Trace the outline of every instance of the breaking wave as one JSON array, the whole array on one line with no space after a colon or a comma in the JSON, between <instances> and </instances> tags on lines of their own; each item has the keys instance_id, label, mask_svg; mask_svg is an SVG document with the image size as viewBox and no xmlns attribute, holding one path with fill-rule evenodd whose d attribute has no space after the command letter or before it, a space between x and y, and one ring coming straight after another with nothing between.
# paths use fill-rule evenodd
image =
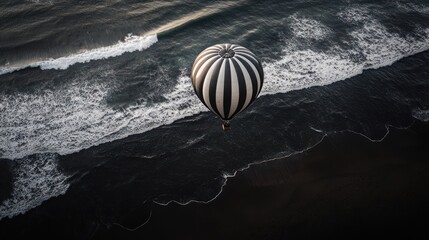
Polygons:
<instances>
[{"instance_id":1,"label":"breaking wave","mask_svg":"<svg viewBox=\"0 0 429 240\"><path fill-rule=\"evenodd\" d=\"M95 60L105 59L122 55L123 54L129 52L141 51L148 48L152 45L158 41L156 34L144 36L137 36L130 34L123 40L113 45L87 50L67 56L62 57L58 58L54 58L43 60L21 65L7 65L0 67L0 75L20 70L27 68L33 68L38 67L43 70L49 69L53 69L62 70L69 68L68 67L77 63L86 63Z\"/></svg>"}]
</instances>

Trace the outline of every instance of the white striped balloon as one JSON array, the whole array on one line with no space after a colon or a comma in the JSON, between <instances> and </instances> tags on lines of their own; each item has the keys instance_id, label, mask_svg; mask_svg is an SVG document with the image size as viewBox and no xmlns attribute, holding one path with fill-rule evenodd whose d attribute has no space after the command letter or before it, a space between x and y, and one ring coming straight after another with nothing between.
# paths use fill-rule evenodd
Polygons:
<instances>
[{"instance_id":1,"label":"white striped balloon","mask_svg":"<svg viewBox=\"0 0 429 240\"><path fill-rule=\"evenodd\" d=\"M192 83L196 94L205 106L220 117L225 121L232 119L235 115L248 107L258 96L262 88L264 76L262 66L260 60L250 51L246 48L235 44L219 44L207 48L200 53L196 58L193 65L191 75Z\"/></svg>"}]
</instances>

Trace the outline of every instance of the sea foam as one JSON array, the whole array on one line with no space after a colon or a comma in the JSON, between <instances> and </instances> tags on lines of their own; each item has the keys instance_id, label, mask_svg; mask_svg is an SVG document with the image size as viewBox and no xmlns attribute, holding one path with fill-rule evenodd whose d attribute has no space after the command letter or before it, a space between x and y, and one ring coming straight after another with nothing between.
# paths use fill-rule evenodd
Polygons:
<instances>
[{"instance_id":1,"label":"sea foam","mask_svg":"<svg viewBox=\"0 0 429 240\"><path fill-rule=\"evenodd\" d=\"M123 41L119 41L119 42L113 45L92 49L82 51L77 53L62 57L58 58L54 58L42 60L20 65L7 65L0 67L0 75L20 70L31 67L38 67L43 70L49 69L53 69L62 70L66 69L72 65L79 63L86 63L95 60L105 59L119 56L125 53L130 52L141 51L148 48L158 41L156 34L149 35L145 36L138 36L130 34L125 37Z\"/></svg>"},{"instance_id":2,"label":"sea foam","mask_svg":"<svg viewBox=\"0 0 429 240\"><path fill-rule=\"evenodd\" d=\"M13 184L13 190L10 198L7 199L0 203L0 220L6 217L10 218L23 213L31 209L40 205L44 201L48 199L65 193L69 187L69 183L67 183L67 177L58 170L57 165L57 154L47 153L43 154L39 154L23 158L12 168L14 181Z\"/></svg>"},{"instance_id":3,"label":"sea foam","mask_svg":"<svg viewBox=\"0 0 429 240\"><path fill-rule=\"evenodd\" d=\"M308 40L308 39L319 40L323 39L331 33L331 32L330 28L322 24L318 21L317 20L306 17L300 16L297 14L295 14L290 17L289 16L290 25L289 25L292 30L293 34L298 38Z\"/></svg>"},{"instance_id":4,"label":"sea foam","mask_svg":"<svg viewBox=\"0 0 429 240\"><path fill-rule=\"evenodd\" d=\"M194 94L188 77L183 72L173 90L163 96L166 101L153 105L148 105L144 102L121 109L114 109L105 102L110 89L115 87L116 79L116 73L106 65L77 75L75 79L69 83L54 90L42 90L31 93L0 94L0 156L5 158L18 159L35 153L54 152L62 154L67 154L102 143L125 137L129 135L146 131L164 124L168 124L178 119L198 113L204 109Z\"/></svg>"},{"instance_id":5,"label":"sea foam","mask_svg":"<svg viewBox=\"0 0 429 240\"><path fill-rule=\"evenodd\" d=\"M352 22L361 23L361 27L349 33L352 41L347 44L354 47L347 50L335 45L327 50L319 51L310 49L300 50L292 43L298 42L294 39L287 39L288 43L284 49L282 56L279 60L273 61L267 61L263 63L265 75L265 80L262 95L269 94L284 93L290 91L316 86L320 86L329 84L355 76L362 73L365 69L374 69L390 65L403 58L412 55L425 51L429 49L429 29L424 29L420 28L416 34L418 38L409 36L403 37L398 34L389 32L386 27L370 16L366 9L348 9L343 12L338 13L339 18L348 22ZM305 22L318 25L314 29L324 29L321 23L313 20ZM303 24L304 29L310 28L307 24ZM301 38L300 33L296 37Z\"/></svg>"},{"instance_id":6,"label":"sea foam","mask_svg":"<svg viewBox=\"0 0 429 240\"><path fill-rule=\"evenodd\" d=\"M429 120L429 109L424 110L420 109L417 109L412 112L413 117L421 121L428 122Z\"/></svg>"}]
</instances>

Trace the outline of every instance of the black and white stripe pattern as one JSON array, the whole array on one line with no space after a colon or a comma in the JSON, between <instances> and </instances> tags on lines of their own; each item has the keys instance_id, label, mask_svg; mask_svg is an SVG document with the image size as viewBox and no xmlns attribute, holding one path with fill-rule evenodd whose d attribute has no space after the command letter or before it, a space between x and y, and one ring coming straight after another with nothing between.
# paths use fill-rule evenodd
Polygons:
<instances>
[{"instance_id":1,"label":"black and white stripe pattern","mask_svg":"<svg viewBox=\"0 0 429 240\"><path fill-rule=\"evenodd\" d=\"M196 93L199 98L210 110L218 115L224 120L230 120L238 113L247 108L258 96L262 88L264 75L261 63L257 57L246 48L233 44L219 44L210 47L201 52L195 60L192 69L191 77L193 86Z\"/></svg>"}]
</instances>

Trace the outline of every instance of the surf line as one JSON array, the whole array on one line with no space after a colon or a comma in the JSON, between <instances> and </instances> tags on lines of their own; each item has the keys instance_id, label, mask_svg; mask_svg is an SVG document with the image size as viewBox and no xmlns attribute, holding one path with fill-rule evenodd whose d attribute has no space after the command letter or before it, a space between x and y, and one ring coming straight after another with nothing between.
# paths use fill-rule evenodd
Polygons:
<instances>
[{"instance_id":1,"label":"surf line","mask_svg":"<svg viewBox=\"0 0 429 240\"><path fill-rule=\"evenodd\" d=\"M239 3L232 1L224 3L212 5L186 15L155 28L141 35L134 35L131 33L126 36L123 41L119 41L113 45L92 49L83 50L77 53L62 57L56 58L52 58L23 63L9 63L0 67L0 76L27 68L36 68L38 67L43 70L53 69L58 70L64 70L77 63L85 63L96 60L107 59L112 57L116 57L128 52L142 51L148 48L158 41L158 35L166 33L184 26L189 23L221 12L225 9L239 5Z\"/></svg>"},{"instance_id":2,"label":"surf line","mask_svg":"<svg viewBox=\"0 0 429 240\"><path fill-rule=\"evenodd\" d=\"M64 70L68 68L68 67L77 63L86 63L95 60L108 59L106 58L116 57L128 52L142 51L148 48L158 41L158 38L156 33L140 36L134 35L130 33L125 37L123 41L119 41L115 44L108 46L81 51L67 56L56 58L51 58L24 64L8 64L0 67L0 75L15 72L27 68L34 68L38 67L43 70L51 69Z\"/></svg>"}]
</instances>

